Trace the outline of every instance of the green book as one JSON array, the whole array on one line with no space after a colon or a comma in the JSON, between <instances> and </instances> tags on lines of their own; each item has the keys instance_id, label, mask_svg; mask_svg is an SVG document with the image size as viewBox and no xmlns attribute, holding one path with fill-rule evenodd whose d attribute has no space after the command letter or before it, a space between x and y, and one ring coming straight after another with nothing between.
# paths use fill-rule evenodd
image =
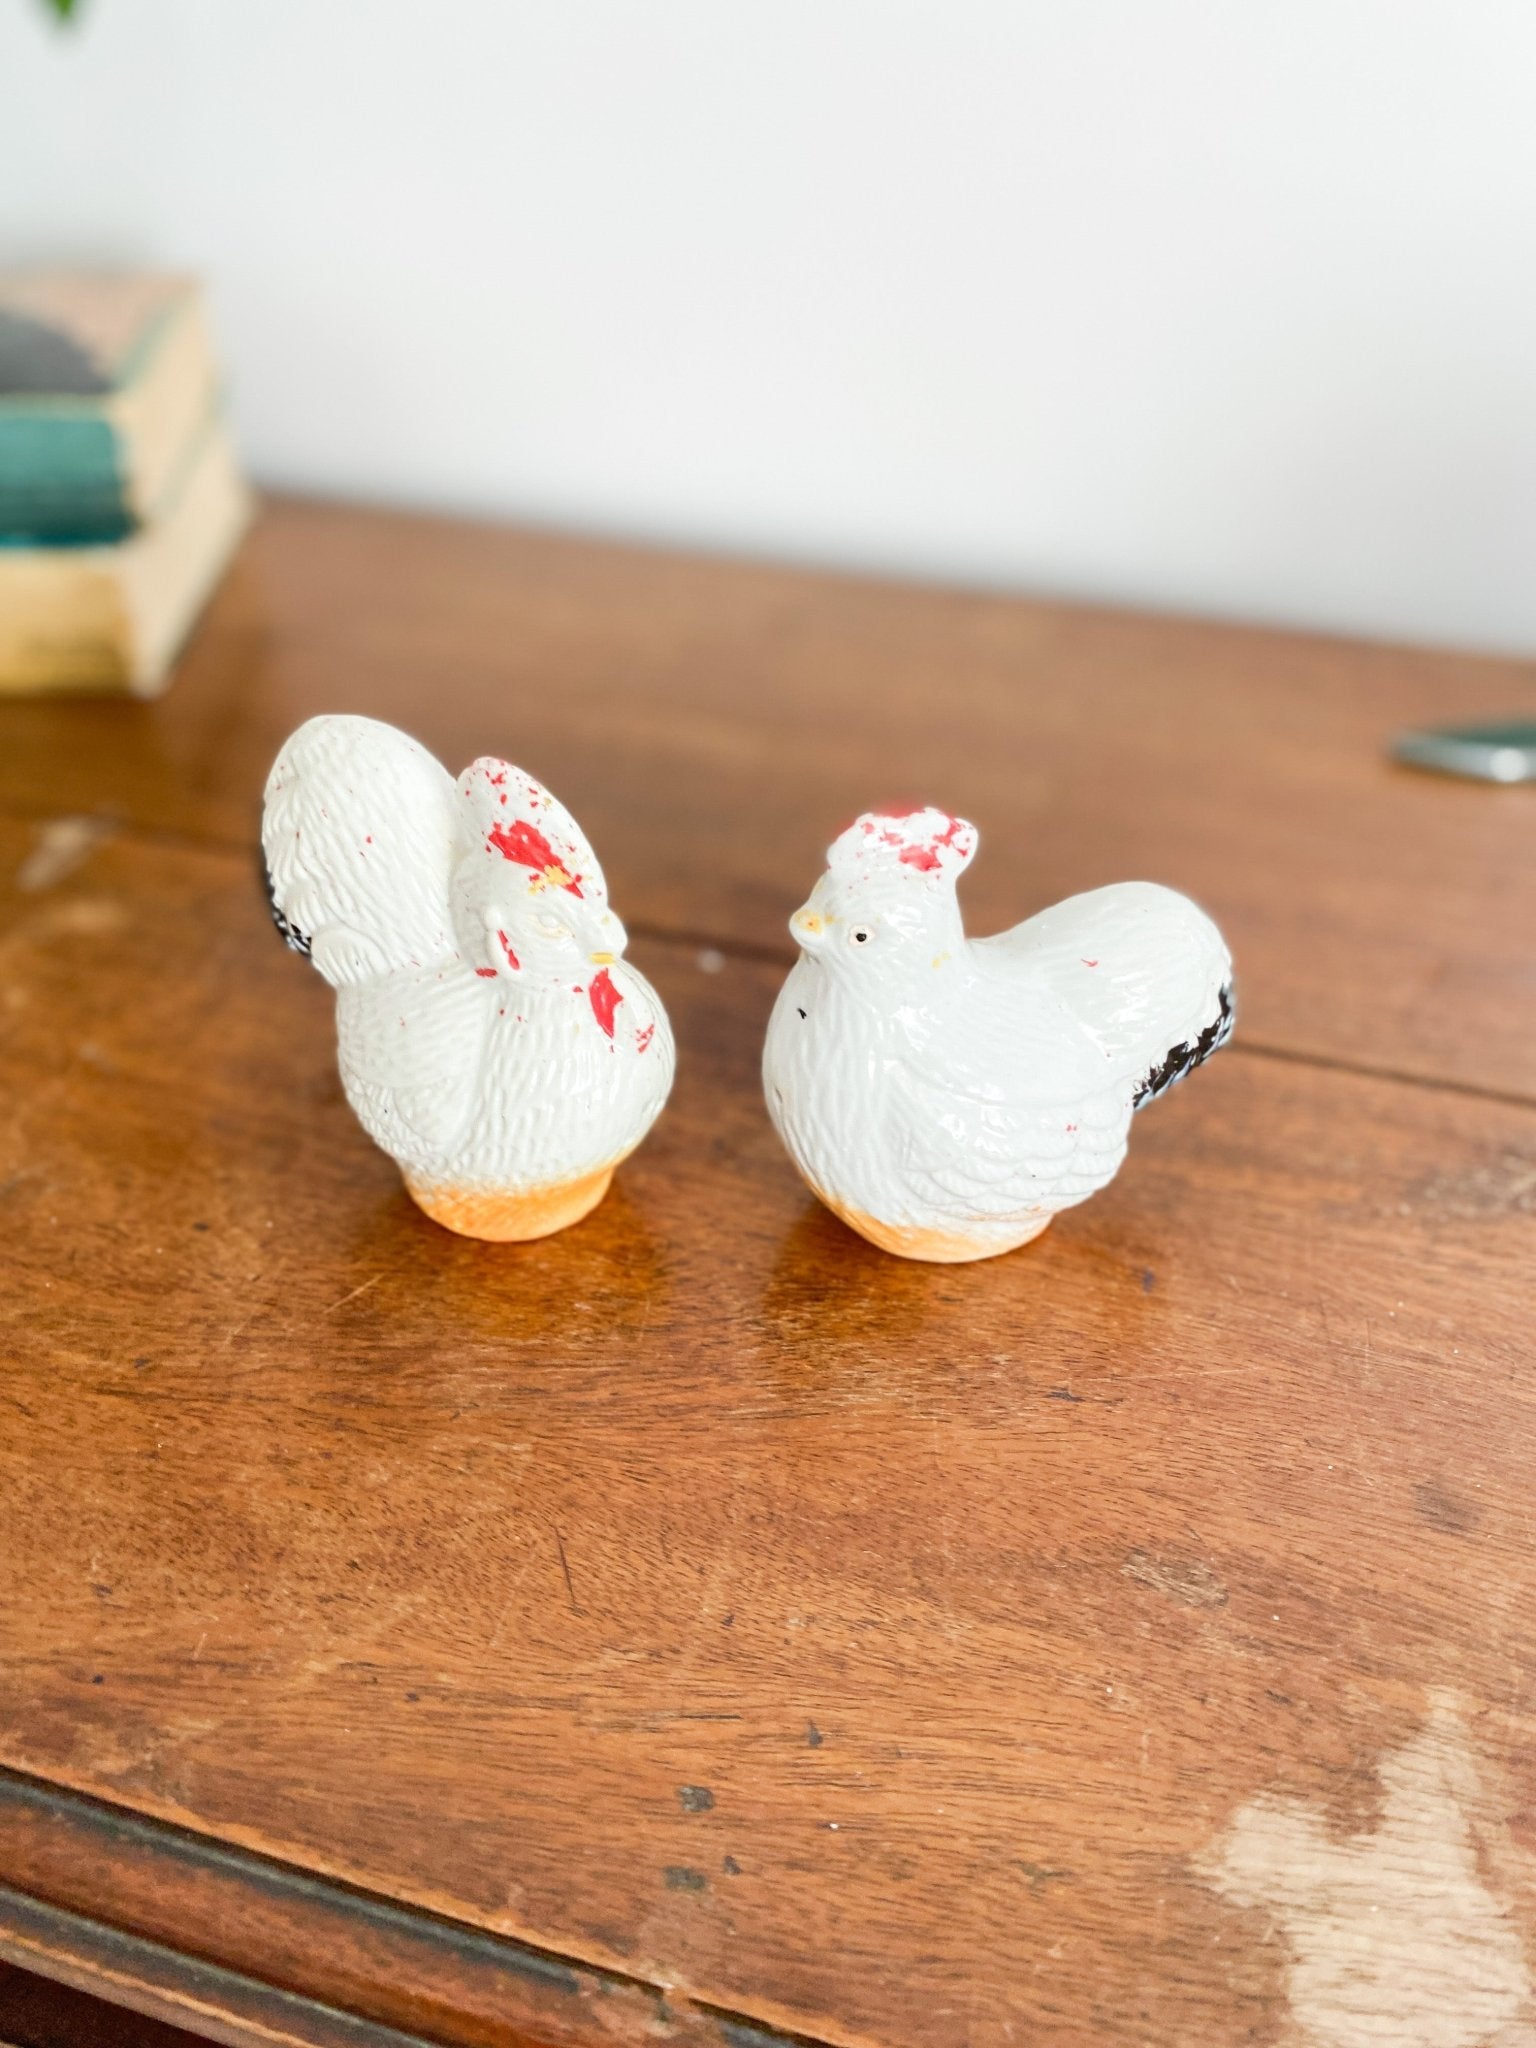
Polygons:
<instances>
[{"instance_id":1,"label":"green book","mask_svg":"<svg viewBox=\"0 0 1536 2048\"><path fill-rule=\"evenodd\" d=\"M200 289L192 279L160 275L42 271L30 273L0 272L0 545L97 545L124 539L158 515L217 398L217 374Z\"/></svg>"},{"instance_id":2,"label":"green book","mask_svg":"<svg viewBox=\"0 0 1536 2048\"><path fill-rule=\"evenodd\" d=\"M213 417L202 424L157 517L123 541L107 544L0 548L0 703L11 693L66 690L117 689L152 697L165 687L173 659L244 531L252 509L229 438L221 422Z\"/></svg>"}]
</instances>

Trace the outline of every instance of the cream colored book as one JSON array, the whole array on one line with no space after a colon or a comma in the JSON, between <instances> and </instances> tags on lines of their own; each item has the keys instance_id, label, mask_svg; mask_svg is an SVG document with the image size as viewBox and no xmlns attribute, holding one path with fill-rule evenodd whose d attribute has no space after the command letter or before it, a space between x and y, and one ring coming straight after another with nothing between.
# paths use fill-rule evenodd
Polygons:
<instances>
[{"instance_id":1,"label":"cream colored book","mask_svg":"<svg viewBox=\"0 0 1536 2048\"><path fill-rule=\"evenodd\" d=\"M180 647L250 520L251 502L225 428L216 420L206 426L159 516L129 539L110 545L0 548L0 694L42 691L118 689L148 698L163 690Z\"/></svg>"}]
</instances>

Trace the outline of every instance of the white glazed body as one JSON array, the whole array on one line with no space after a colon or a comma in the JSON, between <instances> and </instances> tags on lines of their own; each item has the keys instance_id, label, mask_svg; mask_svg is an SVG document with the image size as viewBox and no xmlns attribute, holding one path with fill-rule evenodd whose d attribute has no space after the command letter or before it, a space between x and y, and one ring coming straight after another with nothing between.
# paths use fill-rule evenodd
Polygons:
<instances>
[{"instance_id":1,"label":"white glazed body","mask_svg":"<svg viewBox=\"0 0 1536 2048\"><path fill-rule=\"evenodd\" d=\"M338 1063L347 1098L369 1135L400 1164L412 1196L435 1219L468 1235L506 1239L541 1236L582 1216L602 1197L615 1166L643 1139L668 1096L676 1057L664 1009L648 982L622 960L624 930L609 909L601 867L567 811L525 773L492 758L476 762L456 783L409 737L368 719L313 719L288 741L269 779L263 838L275 912L283 929L337 989Z\"/></svg>"},{"instance_id":2,"label":"white glazed body","mask_svg":"<svg viewBox=\"0 0 1536 2048\"><path fill-rule=\"evenodd\" d=\"M847 1223L887 1251L949 1263L1004 1253L1038 1235L1056 1213L1106 1186L1123 1161L1133 1111L1224 1041L1231 1028L1230 958L1215 926L1189 899L1149 883L1125 883L1070 899L994 938L966 940L954 896L955 881L976 849L975 828L937 811L861 819L829 852L829 870L790 926L804 950L778 997L765 1041L764 1086L771 1118L809 1186Z\"/></svg>"}]
</instances>

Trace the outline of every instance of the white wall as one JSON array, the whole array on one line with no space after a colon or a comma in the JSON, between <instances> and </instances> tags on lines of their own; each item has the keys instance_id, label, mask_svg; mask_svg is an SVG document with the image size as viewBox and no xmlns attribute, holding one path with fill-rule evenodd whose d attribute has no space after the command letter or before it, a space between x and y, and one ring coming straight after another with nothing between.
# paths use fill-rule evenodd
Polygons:
<instances>
[{"instance_id":1,"label":"white wall","mask_svg":"<svg viewBox=\"0 0 1536 2048\"><path fill-rule=\"evenodd\" d=\"M497 0L91 0L75 33L54 32L36 0L0 0L0 256L107 258L200 266L212 280L248 459L266 481L1019 586L1536 651L1536 5L1522 0Z\"/></svg>"}]
</instances>

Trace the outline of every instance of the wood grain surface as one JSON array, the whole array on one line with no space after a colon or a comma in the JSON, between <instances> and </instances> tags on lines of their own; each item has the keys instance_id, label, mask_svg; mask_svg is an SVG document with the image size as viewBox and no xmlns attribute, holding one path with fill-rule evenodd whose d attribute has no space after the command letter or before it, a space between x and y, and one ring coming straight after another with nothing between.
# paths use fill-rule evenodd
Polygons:
<instances>
[{"instance_id":1,"label":"wood grain surface","mask_svg":"<svg viewBox=\"0 0 1536 2048\"><path fill-rule=\"evenodd\" d=\"M1532 1281L1536 1188L1528 1004L1536 926L1509 923L1523 800L1392 775L1373 738L1402 717L1514 701L1515 670L846 583L298 506L271 518L163 706L27 705L0 736L0 1556L0 1953L44 1968L176 1974L230 2039L582 2043L1122 2044L1529 2048L1536 2035ZM813 1205L775 1143L756 1083L777 931L857 788L858 700L873 764L930 765L987 830L996 921L1125 866L1197 887L1228 922L1253 1016L1230 1051L1138 1121L1123 1175L1022 1253L975 1268L920 1268L880 1256ZM290 723L337 703L403 718L455 760L491 744L527 756L589 824L680 1042L675 1102L587 1224L523 1248L455 1241L417 1214L340 1099L325 987L269 933L246 840L267 752ZM973 755L939 715L949 677L988 709ZM1058 779L1073 762L1088 791L1077 817ZM1159 723L1137 680L1183 707Z\"/></svg>"},{"instance_id":2,"label":"wood grain surface","mask_svg":"<svg viewBox=\"0 0 1536 2048\"><path fill-rule=\"evenodd\" d=\"M96 812L244 848L254 836L261 783L283 737L314 710L361 710L408 726L457 770L482 751L506 752L548 782L587 826L633 927L790 954L785 921L817 873L829 838L857 812L893 799L940 802L979 823L984 843L963 892L974 930L999 928L1066 893L1139 876L1188 889L1216 915L1235 943L1249 1042L1536 1097L1536 966L1524 935L1536 929L1536 789L1474 786L1391 766L1383 750L1398 727L1508 710L1536 714L1536 670L1529 664L1407 651L671 555L446 522L288 502L269 508L166 699L150 707L112 699L7 703L0 735L0 804L35 816Z\"/></svg>"}]
</instances>

